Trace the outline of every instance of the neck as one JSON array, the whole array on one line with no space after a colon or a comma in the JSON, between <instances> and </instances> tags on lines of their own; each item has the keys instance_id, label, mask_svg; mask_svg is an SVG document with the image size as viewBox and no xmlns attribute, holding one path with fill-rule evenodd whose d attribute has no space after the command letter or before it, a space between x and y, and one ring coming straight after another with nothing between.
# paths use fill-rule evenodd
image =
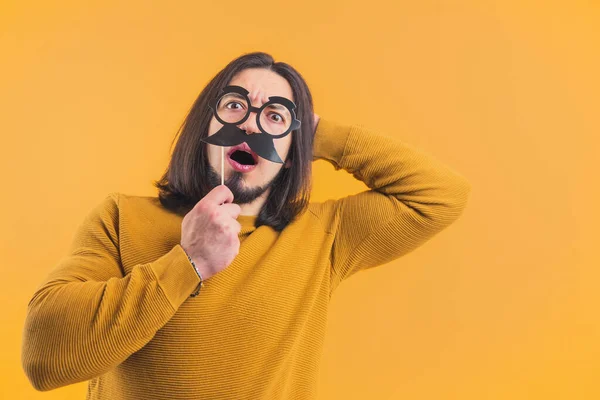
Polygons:
<instances>
[{"instance_id":1,"label":"neck","mask_svg":"<svg viewBox=\"0 0 600 400\"><path fill-rule=\"evenodd\" d=\"M250 203L240 204L240 208L241 210L240 215L244 215L257 216L264 204L270 192L271 188L269 188L260 196Z\"/></svg>"}]
</instances>

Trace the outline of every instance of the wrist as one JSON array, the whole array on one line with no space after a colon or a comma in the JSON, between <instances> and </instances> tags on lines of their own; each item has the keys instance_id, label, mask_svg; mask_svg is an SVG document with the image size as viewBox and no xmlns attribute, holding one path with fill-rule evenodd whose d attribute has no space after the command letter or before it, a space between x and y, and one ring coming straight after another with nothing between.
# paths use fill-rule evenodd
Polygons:
<instances>
[{"instance_id":1,"label":"wrist","mask_svg":"<svg viewBox=\"0 0 600 400\"><path fill-rule=\"evenodd\" d=\"M204 279L200 271L195 262L190 256L184 248L182 246L182 248L188 259L188 260L193 267L200 280L200 282L194 291L191 295L191 297L195 297L199 294L200 290L200 289L204 287Z\"/></svg>"}]
</instances>

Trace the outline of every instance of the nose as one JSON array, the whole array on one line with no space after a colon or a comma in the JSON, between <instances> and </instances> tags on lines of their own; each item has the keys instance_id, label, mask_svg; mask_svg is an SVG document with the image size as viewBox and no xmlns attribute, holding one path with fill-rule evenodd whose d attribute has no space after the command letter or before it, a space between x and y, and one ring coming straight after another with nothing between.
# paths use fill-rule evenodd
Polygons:
<instances>
[{"instance_id":1,"label":"nose","mask_svg":"<svg viewBox=\"0 0 600 400\"><path fill-rule=\"evenodd\" d=\"M259 133L260 131L257 125L257 116L256 112L252 111L248 117L243 123L239 125L239 128L244 131L248 134Z\"/></svg>"}]
</instances>

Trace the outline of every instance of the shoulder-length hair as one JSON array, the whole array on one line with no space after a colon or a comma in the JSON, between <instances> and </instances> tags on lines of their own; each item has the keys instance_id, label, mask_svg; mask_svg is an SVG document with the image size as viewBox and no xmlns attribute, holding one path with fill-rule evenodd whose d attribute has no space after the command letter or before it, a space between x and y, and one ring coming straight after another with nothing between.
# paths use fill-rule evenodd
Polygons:
<instances>
[{"instance_id":1,"label":"shoulder-length hair","mask_svg":"<svg viewBox=\"0 0 600 400\"><path fill-rule=\"evenodd\" d=\"M255 226L267 225L278 231L282 230L296 217L306 210L310 198L313 154L314 119L312 95L303 77L291 66L282 62L275 62L271 55L261 52L246 53L235 59L213 77L196 99L179 129L171 145L176 142L169 164L161 179L152 183L159 191L158 196L162 205L166 208L177 213L186 213L211 190L207 173L209 166L205 143L199 140L208 136L208 130L212 115L208 104L227 85L237 73L249 68L263 68L271 70L286 79L292 88L297 117L301 122L300 129L291 132L292 139L288 157L291 163L289 168L282 167L272 184L272 188L256 219Z\"/></svg>"}]
</instances>

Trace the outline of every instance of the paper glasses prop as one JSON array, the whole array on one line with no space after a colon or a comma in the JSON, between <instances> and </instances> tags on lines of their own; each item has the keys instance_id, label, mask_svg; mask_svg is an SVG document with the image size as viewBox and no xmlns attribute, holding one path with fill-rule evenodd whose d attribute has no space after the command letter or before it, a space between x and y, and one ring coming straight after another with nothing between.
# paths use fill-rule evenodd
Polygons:
<instances>
[{"instance_id":1,"label":"paper glasses prop","mask_svg":"<svg viewBox=\"0 0 600 400\"><path fill-rule=\"evenodd\" d=\"M248 96L249 92L245 88L238 86L226 86L221 92L209 105L215 117L223 126L218 132L201 140L207 143L221 146L221 185L224 180L223 174L224 152L223 146L235 146L244 142L259 156L270 161L283 164L283 162L276 151L273 140L284 137L294 130L299 128L301 124L297 118L294 110L296 106L292 101L284 97L276 96L270 96L268 101L259 108L252 106ZM260 132L248 134L237 126L245 122L250 116L252 112L256 112L256 122Z\"/></svg>"}]
</instances>

